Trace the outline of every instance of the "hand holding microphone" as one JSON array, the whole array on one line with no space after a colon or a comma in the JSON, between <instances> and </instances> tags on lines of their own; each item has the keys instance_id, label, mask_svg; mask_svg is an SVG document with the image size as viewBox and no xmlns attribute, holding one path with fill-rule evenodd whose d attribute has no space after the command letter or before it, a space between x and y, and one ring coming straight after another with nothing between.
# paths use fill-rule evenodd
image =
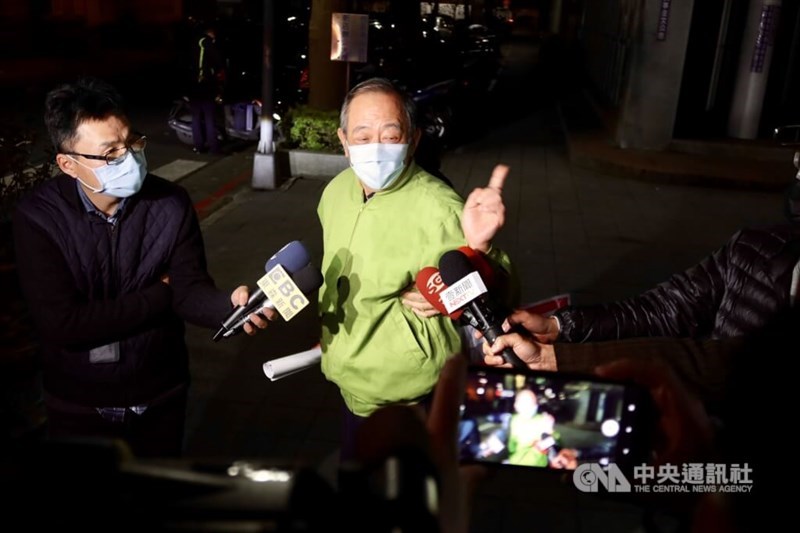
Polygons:
<instances>
[{"instance_id":1,"label":"hand holding microphone","mask_svg":"<svg viewBox=\"0 0 800 533\"><path fill-rule=\"evenodd\" d=\"M506 350L511 350L531 369L536 370L557 371L557 362L554 345L537 342L529 337L518 333L505 333L497 338L493 344L483 343L482 350L485 364L489 366L504 366L508 361L502 353ZM478 338L478 332L475 337Z\"/></svg>"},{"instance_id":2,"label":"hand holding microphone","mask_svg":"<svg viewBox=\"0 0 800 533\"><path fill-rule=\"evenodd\" d=\"M401 300L404 305L411 310L418 316L422 318L428 318L442 313L443 312L435 307L422 293L417 290L409 290L401 295Z\"/></svg>"},{"instance_id":3,"label":"hand holding microphone","mask_svg":"<svg viewBox=\"0 0 800 533\"><path fill-rule=\"evenodd\" d=\"M489 343L493 344L499 336L504 334L502 327L503 319L498 316L493 304L486 295L488 291L481 276L476 270L469 258L462 252L458 250L452 250L445 253L440 260L439 267L442 282L448 285L448 289L440 294L445 308L451 311L457 309L462 311L462 315L467 317L469 324L482 333ZM529 368L510 348L505 348L499 354L504 358L506 362L518 368Z\"/></svg>"},{"instance_id":4,"label":"hand holding microphone","mask_svg":"<svg viewBox=\"0 0 800 533\"><path fill-rule=\"evenodd\" d=\"M309 264L304 267L290 276L292 283L286 285L289 289L298 291L304 295L312 292L320 287L323 281L322 275L319 269L311 264ZM263 312L267 313L271 320L277 313L276 306L265 294L265 298L261 307L255 309L248 315L243 316L237 321L231 324L228 329L222 332L221 337L226 338L238 333L243 329L247 332L247 322L255 323L253 313L256 319L261 320L258 315Z\"/></svg>"},{"instance_id":5,"label":"hand holding microphone","mask_svg":"<svg viewBox=\"0 0 800 533\"><path fill-rule=\"evenodd\" d=\"M279 265L282 269L281 275L286 274L291 278L302 270L304 271L303 278L303 286L299 287L293 283L295 289L299 289L304 294L317 289L322 283L322 276L318 269L310 265L310 255L304 245L298 241L292 241L275 253L265 264L265 271L269 273L275 271ZM214 341L237 334L242 331L248 331L246 325L250 316L259 313L263 309L276 309L261 287L250 294L246 302L236 306L223 321L220 328L213 337ZM232 301L242 302L243 298L242 292L248 290L240 286L232 296ZM255 323L258 327L267 325L258 317L254 317L251 322ZM291 280L282 280L286 282Z\"/></svg>"},{"instance_id":6,"label":"hand holding microphone","mask_svg":"<svg viewBox=\"0 0 800 533\"><path fill-rule=\"evenodd\" d=\"M243 317L241 327L249 335L254 335L258 329L265 329L270 321L275 318L275 311L268 307L263 307ZM251 296L249 288L245 285L241 285L235 289L231 296L231 303L237 308L247 306Z\"/></svg>"},{"instance_id":7,"label":"hand holding microphone","mask_svg":"<svg viewBox=\"0 0 800 533\"><path fill-rule=\"evenodd\" d=\"M437 294L448 287L442 280L438 269L431 267L425 267L418 274L415 281L416 290L409 290L401 295L402 303L424 319L439 314L449 315ZM465 254L491 290L494 288L496 279L492 267L482 254L466 246L462 246L458 250ZM453 319L458 320L458 316Z\"/></svg>"}]
</instances>

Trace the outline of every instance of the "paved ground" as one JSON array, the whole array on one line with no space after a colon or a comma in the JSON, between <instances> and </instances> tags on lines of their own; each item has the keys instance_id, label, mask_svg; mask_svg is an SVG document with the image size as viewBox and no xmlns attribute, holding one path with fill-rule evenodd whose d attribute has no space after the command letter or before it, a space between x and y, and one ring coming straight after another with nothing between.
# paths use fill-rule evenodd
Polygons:
<instances>
[{"instance_id":1,"label":"paved ground","mask_svg":"<svg viewBox=\"0 0 800 533\"><path fill-rule=\"evenodd\" d=\"M747 147L736 146L736 176L730 176L731 148L704 143L690 143L695 153L636 153L609 148L608 121L581 121L580 100L545 103L535 95L536 71L524 60L535 52L532 44L518 41L506 50L510 66L496 101L511 105L499 108L490 121L476 125L473 139L444 156L441 168L462 195L485 183L495 163L510 164L511 172L504 195L508 209L507 223L496 242L509 253L521 273L523 301L531 301L568 291L578 303L598 302L635 293L694 263L719 246L741 226L782 220L781 188L793 180L790 149L747 152ZM314 467L331 480L335 471L339 434L340 399L337 391L315 368L274 383L266 379L261 368L263 361L309 348L318 338L314 309L307 310L288 323L277 324L254 338L240 336L213 344L210 332L189 326L187 336L192 356L193 385L188 420L187 457L227 461L245 457ZM181 179L200 210L210 270L222 288L244 283L253 284L263 272L264 261L285 243L298 238L306 243L318 264L321 257L321 235L315 209L326 180L298 178L287 182L279 191L257 191L248 187L253 157L247 150L201 167ZM498 473L480 488L473 517L474 532L549 531L641 531L641 514L638 508L577 493L569 481L546 474L505 470Z\"/></svg>"},{"instance_id":2,"label":"paved ground","mask_svg":"<svg viewBox=\"0 0 800 533\"><path fill-rule=\"evenodd\" d=\"M531 301L568 291L578 303L594 303L635 293L694 263L722 244L741 226L779 221L782 217L781 192L740 190L741 183L716 181L717 187L660 183L675 179L638 172L633 158L576 157L576 136L586 143L586 130L570 131L561 107L554 105L520 107L487 127L471 142L446 154L441 168L462 195L485 183L495 163L507 163L512 169L504 195L508 209L507 223L496 242L510 253L521 274L523 301ZM207 331L189 329L194 379L187 445L191 457L257 457L317 466L325 475L331 475L336 465L340 401L336 390L315 368L274 383L267 380L260 369L263 361L309 348L316 340L314 313L308 310L289 323L279 324L255 338L240 337L213 344ZM261 273L264 260L287 241L304 240L318 261L321 256L320 230L314 210L326 181L299 178L277 191L255 191L243 186L226 205L202 222L211 270L222 287L255 280ZM567 480L544 474L503 471L481 487L474 516L473 531L634 531L642 525L638 508L578 494ZM224 182L223 175L241 175L251 164L250 154L239 154L189 176L183 183L193 191L208 179ZM671 154L650 154L653 159L662 158L674 176L700 175L698 168ZM728 156L704 156L705 168L721 168ZM790 164L777 185L788 185L794 177ZM604 171L615 167L629 169L624 178ZM595 143L608 143L608 139L594 133ZM752 179L775 180L776 176L760 177L754 173Z\"/></svg>"}]
</instances>

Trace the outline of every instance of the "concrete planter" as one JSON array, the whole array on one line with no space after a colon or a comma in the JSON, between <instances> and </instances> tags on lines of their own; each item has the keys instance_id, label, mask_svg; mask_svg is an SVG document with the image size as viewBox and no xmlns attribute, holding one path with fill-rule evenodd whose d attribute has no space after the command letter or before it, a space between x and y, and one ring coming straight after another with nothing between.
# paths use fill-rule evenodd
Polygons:
<instances>
[{"instance_id":1,"label":"concrete planter","mask_svg":"<svg viewBox=\"0 0 800 533\"><path fill-rule=\"evenodd\" d=\"M301 177L323 179L330 180L340 172L349 166L347 158L342 154L334 154L303 150L287 150L285 152L288 157L289 175L293 177Z\"/></svg>"}]
</instances>

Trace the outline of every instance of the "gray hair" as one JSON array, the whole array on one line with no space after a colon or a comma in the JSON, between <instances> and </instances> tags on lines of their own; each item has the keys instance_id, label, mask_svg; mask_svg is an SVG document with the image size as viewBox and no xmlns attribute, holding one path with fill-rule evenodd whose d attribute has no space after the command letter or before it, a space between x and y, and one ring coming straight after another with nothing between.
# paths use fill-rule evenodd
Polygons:
<instances>
[{"instance_id":1,"label":"gray hair","mask_svg":"<svg viewBox=\"0 0 800 533\"><path fill-rule=\"evenodd\" d=\"M369 92L376 92L396 96L401 103L409 129L408 134L411 135L416 131L416 106L412 98L389 80L385 78L372 78L361 82L351 89L348 93L343 103L340 113L340 127L346 134L349 108L352 101L358 95Z\"/></svg>"}]
</instances>

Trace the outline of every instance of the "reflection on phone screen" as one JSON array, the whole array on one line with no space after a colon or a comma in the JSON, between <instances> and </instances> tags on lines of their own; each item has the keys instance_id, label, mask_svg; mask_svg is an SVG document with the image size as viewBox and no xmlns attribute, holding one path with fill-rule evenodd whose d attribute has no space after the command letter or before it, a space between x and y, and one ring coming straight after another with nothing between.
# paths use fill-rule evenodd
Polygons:
<instances>
[{"instance_id":1,"label":"reflection on phone screen","mask_svg":"<svg viewBox=\"0 0 800 533\"><path fill-rule=\"evenodd\" d=\"M459 429L459 448L462 461L477 461L559 469L575 469L580 463L593 462L605 464L616 461L620 454L627 454L625 433L630 434L634 430L627 422L637 405L626 401L626 387L622 384L567 378L555 373L524 374L513 371L495 372L474 370L469 373Z\"/></svg>"}]
</instances>

